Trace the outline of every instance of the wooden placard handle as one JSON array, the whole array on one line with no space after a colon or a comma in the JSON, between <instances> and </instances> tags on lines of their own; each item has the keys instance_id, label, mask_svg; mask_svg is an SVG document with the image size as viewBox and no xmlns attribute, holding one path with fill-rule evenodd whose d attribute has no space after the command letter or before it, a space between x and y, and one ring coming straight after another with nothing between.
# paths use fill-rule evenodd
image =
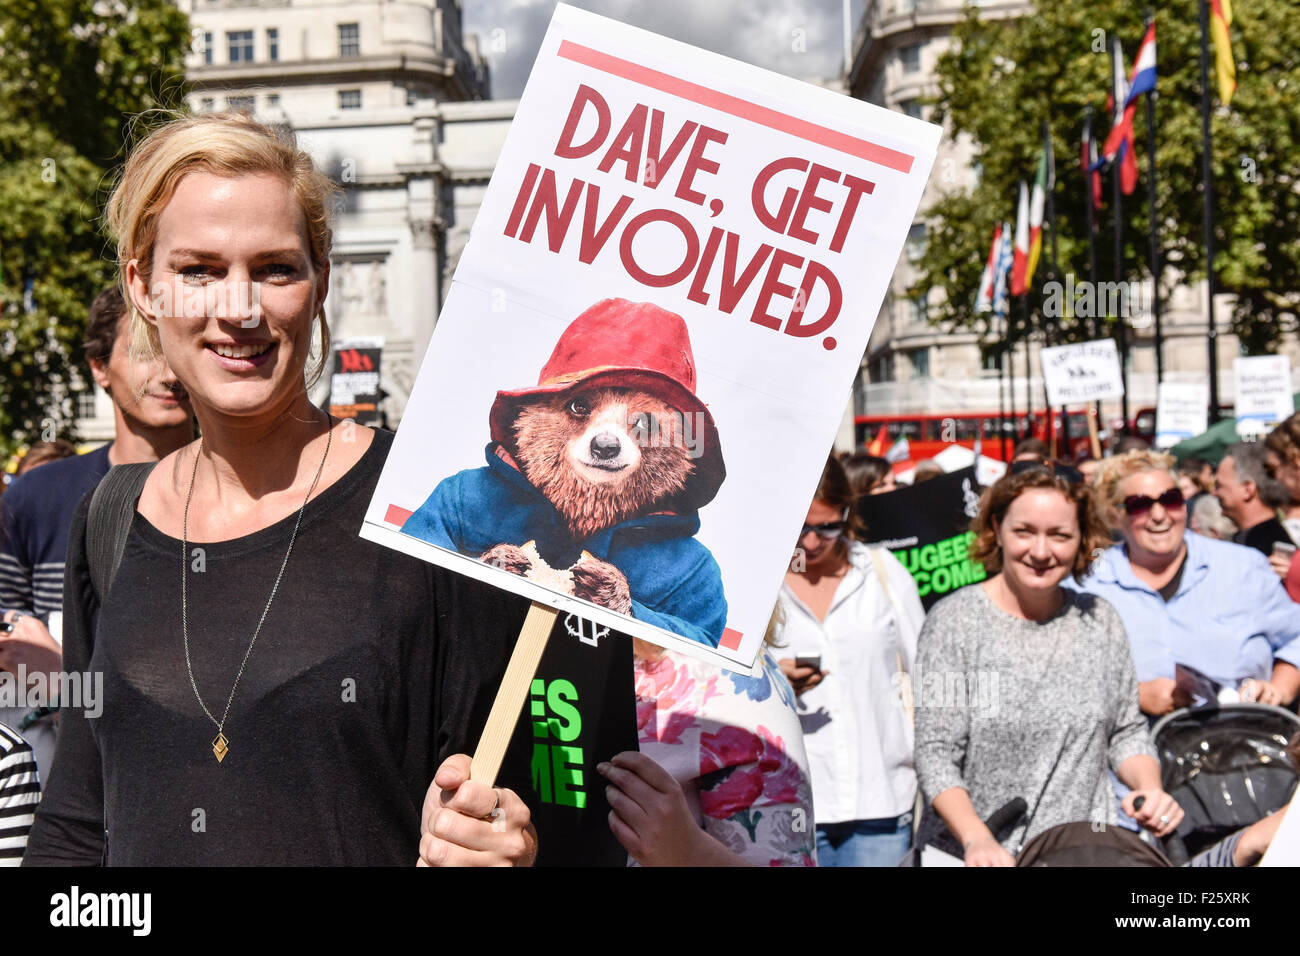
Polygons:
<instances>
[{"instance_id":1,"label":"wooden placard handle","mask_svg":"<svg viewBox=\"0 0 1300 956\"><path fill-rule=\"evenodd\" d=\"M558 613L555 608L534 601L528 611L472 760L471 779L492 786L495 781L525 700Z\"/></svg>"},{"instance_id":2,"label":"wooden placard handle","mask_svg":"<svg viewBox=\"0 0 1300 956\"><path fill-rule=\"evenodd\" d=\"M1092 454L1095 459L1101 460L1101 450L1098 432L1098 426L1096 418L1095 406L1087 405L1087 419L1089 427L1089 434Z\"/></svg>"}]
</instances>

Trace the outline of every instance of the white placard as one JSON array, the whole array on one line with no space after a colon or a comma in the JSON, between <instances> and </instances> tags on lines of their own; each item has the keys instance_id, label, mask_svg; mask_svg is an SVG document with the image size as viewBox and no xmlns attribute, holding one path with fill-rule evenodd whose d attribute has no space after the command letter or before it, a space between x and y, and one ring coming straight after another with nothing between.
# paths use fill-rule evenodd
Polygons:
<instances>
[{"instance_id":1,"label":"white placard","mask_svg":"<svg viewBox=\"0 0 1300 956\"><path fill-rule=\"evenodd\" d=\"M1158 387L1156 433L1155 442L1156 448L1165 449L1206 431L1208 420L1209 387L1207 383L1187 383L1161 382Z\"/></svg>"},{"instance_id":2,"label":"white placard","mask_svg":"<svg viewBox=\"0 0 1300 956\"><path fill-rule=\"evenodd\" d=\"M1110 339L1092 341L1047 348L1041 350L1041 365L1049 404L1054 407L1087 403L1100 400L1122 397L1124 391L1118 355L1114 341Z\"/></svg>"},{"instance_id":3,"label":"white placard","mask_svg":"<svg viewBox=\"0 0 1300 956\"><path fill-rule=\"evenodd\" d=\"M615 629L729 666L748 668L756 657L892 271L863 265L897 262L935 159L940 128L560 4L555 12L458 267L361 535Z\"/></svg>"},{"instance_id":4,"label":"white placard","mask_svg":"<svg viewBox=\"0 0 1300 956\"><path fill-rule=\"evenodd\" d=\"M1234 409L1238 433L1245 435L1257 435L1267 431L1270 427L1287 418L1295 411L1289 357L1284 355L1240 357L1234 361L1235 394Z\"/></svg>"}]
</instances>

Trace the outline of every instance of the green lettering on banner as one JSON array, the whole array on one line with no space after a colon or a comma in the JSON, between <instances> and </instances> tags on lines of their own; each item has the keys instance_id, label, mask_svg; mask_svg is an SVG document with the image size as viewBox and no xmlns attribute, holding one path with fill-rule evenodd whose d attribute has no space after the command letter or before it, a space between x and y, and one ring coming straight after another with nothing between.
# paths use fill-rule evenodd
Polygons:
<instances>
[{"instance_id":1,"label":"green lettering on banner","mask_svg":"<svg viewBox=\"0 0 1300 956\"><path fill-rule=\"evenodd\" d=\"M973 567L971 561L964 560L951 567L952 582L952 588L955 589L968 585L974 580L973 575Z\"/></svg>"},{"instance_id":2,"label":"green lettering on banner","mask_svg":"<svg viewBox=\"0 0 1300 956\"><path fill-rule=\"evenodd\" d=\"M932 586L935 593L946 593L951 587L951 576L948 567L940 567L934 571L931 577Z\"/></svg>"},{"instance_id":3,"label":"green lettering on banner","mask_svg":"<svg viewBox=\"0 0 1300 956\"><path fill-rule=\"evenodd\" d=\"M542 801L548 803L552 802L550 746L535 742L532 756L531 769L533 787Z\"/></svg>"},{"instance_id":4,"label":"green lettering on banner","mask_svg":"<svg viewBox=\"0 0 1300 956\"><path fill-rule=\"evenodd\" d=\"M938 559L938 564L945 565L952 563L953 559L952 548L956 539L950 538L939 542L937 546Z\"/></svg>"},{"instance_id":5,"label":"green lettering on banner","mask_svg":"<svg viewBox=\"0 0 1300 956\"><path fill-rule=\"evenodd\" d=\"M561 741L570 742L576 739L581 731L582 723L579 711L569 702L577 700L578 694L573 684L566 680L552 681L547 691L546 699L550 709L556 716L551 717L549 723L552 734Z\"/></svg>"},{"instance_id":6,"label":"green lettering on banner","mask_svg":"<svg viewBox=\"0 0 1300 956\"><path fill-rule=\"evenodd\" d=\"M896 555L907 571L912 574L915 574L917 569L917 548L913 547L897 552Z\"/></svg>"},{"instance_id":7,"label":"green lettering on banner","mask_svg":"<svg viewBox=\"0 0 1300 956\"><path fill-rule=\"evenodd\" d=\"M918 596L923 597L929 594L931 589L930 584L930 575L926 572L922 571L918 571L913 574L918 587Z\"/></svg>"},{"instance_id":8,"label":"green lettering on banner","mask_svg":"<svg viewBox=\"0 0 1300 956\"><path fill-rule=\"evenodd\" d=\"M919 563L921 568L926 571L933 571L937 564L937 548L932 544L926 544L920 549L919 558Z\"/></svg>"},{"instance_id":9,"label":"green lettering on banner","mask_svg":"<svg viewBox=\"0 0 1300 956\"><path fill-rule=\"evenodd\" d=\"M540 678L536 678L531 682L530 691L530 716L542 719L533 721L533 731L535 737L548 737L545 706L545 681Z\"/></svg>"},{"instance_id":10,"label":"green lettering on banner","mask_svg":"<svg viewBox=\"0 0 1300 956\"><path fill-rule=\"evenodd\" d=\"M554 765L555 801L561 805L579 808L585 807L586 795L580 788L583 782L581 766L583 755L582 748L556 745L552 748Z\"/></svg>"}]
</instances>

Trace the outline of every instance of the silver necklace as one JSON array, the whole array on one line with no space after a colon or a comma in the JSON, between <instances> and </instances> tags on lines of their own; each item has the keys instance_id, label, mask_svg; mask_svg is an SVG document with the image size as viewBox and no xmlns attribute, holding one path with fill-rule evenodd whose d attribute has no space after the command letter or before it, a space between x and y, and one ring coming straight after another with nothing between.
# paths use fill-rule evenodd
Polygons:
<instances>
[{"instance_id":1,"label":"silver necklace","mask_svg":"<svg viewBox=\"0 0 1300 956\"><path fill-rule=\"evenodd\" d=\"M229 740L224 734L224 727L238 684L277 592L294 544L305 508L323 472L332 439L332 416L330 414L326 448L315 476L297 516L289 544L270 595L241 664L228 698L220 722L215 718L205 704L198 689L192 668L188 639L187 581L189 560L188 541L188 512L194 489L198 463L201 456L202 438L197 451L183 517L182 556L182 620L183 642L187 672L200 707L219 732L212 743L212 751L220 764L229 750Z\"/></svg>"}]
</instances>

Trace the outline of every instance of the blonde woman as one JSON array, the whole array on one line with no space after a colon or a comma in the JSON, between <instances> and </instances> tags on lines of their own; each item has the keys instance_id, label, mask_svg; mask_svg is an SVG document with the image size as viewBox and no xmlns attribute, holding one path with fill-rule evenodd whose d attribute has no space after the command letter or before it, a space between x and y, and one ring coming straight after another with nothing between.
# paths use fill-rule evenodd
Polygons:
<instances>
[{"instance_id":1,"label":"blonde woman","mask_svg":"<svg viewBox=\"0 0 1300 956\"><path fill-rule=\"evenodd\" d=\"M1105 461L1097 490L1110 509L1124 540L1102 553L1078 588L1103 598L1118 611L1128 635L1139 684L1141 707L1146 714L1159 717L1185 704L1176 682L1178 664L1196 669L1224 687L1237 690L1245 700L1286 706L1296 698L1300 685L1300 608L1288 598L1266 558L1254 549L1188 532L1186 504L1168 455L1145 450L1130 452Z\"/></svg>"},{"instance_id":2,"label":"blonde woman","mask_svg":"<svg viewBox=\"0 0 1300 956\"><path fill-rule=\"evenodd\" d=\"M68 669L104 674L102 715L67 710L49 785L29 841L26 863L203 864L492 864L529 862L535 847L527 808L514 792L468 781L469 757L524 609L494 592L357 537L392 436L335 420L312 405L306 391L327 352L324 310L330 272L332 184L294 144L245 117L210 115L172 121L149 134L130 154L106 215L117 240L121 281L132 306L133 347L162 354L189 394L203 437L160 461L143 484L119 567L107 594L96 593L87 558L87 500L78 511L69 546L63 642ZM318 327L321 352L308 361Z\"/></svg>"}]
</instances>

